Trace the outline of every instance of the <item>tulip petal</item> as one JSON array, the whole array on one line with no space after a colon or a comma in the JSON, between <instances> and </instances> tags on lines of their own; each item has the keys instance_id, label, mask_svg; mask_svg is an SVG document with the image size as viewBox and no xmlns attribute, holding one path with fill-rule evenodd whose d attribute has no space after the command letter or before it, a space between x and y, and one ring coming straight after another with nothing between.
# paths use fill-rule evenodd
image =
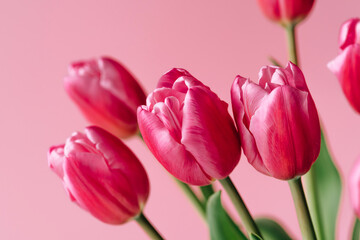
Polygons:
<instances>
[{"instance_id":1,"label":"tulip petal","mask_svg":"<svg viewBox=\"0 0 360 240\"><path fill-rule=\"evenodd\" d=\"M186 183L194 185L208 185L214 180L204 172L196 161L193 155L181 144L176 141L171 135L160 119L154 114L148 111L146 107L144 106L138 108L138 120L140 129L143 137L148 147L156 158L164 167L168 171L177 178Z\"/></svg>"},{"instance_id":2,"label":"tulip petal","mask_svg":"<svg viewBox=\"0 0 360 240\"><path fill-rule=\"evenodd\" d=\"M64 156L64 144L61 145L53 146L49 149L48 156L48 163L50 168L62 179L64 174L63 168Z\"/></svg>"},{"instance_id":3,"label":"tulip petal","mask_svg":"<svg viewBox=\"0 0 360 240\"><path fill-rule=\"evenodd\" d=\"M195 86L189 88L188 92L185 98L183 110L182 137L181 142L186 148L195 158L204 171L209 175L217 179L222 179L228 176L237 164L240 158L240 144L233 121L228 112L226 103L220 100L217 95L207 88L200 85Z\"/></svg>"},{"instance_id":4,"label":"tulip petal","mask_svg":"<svg viewBox=\"0 0 360 240\"><path fill-rule=\"evenodd\" d=\"M341 26L341 28L339 38L339 48L342 50L351 45L356 43L360 44L360 19L358 18L352 18L348 20Z\"/></svg>"},{"instance_id":5,"label":"tulip petal","mask_svg":"<svg viewBox=\"0 0 360 240\"><path fill-rule=\"evenodd\" d=\"M253 136L248 129L249 121L248 117L245 114L244 106L242 102L242 95L241 90L243 86L248 80L242 77L238 76L235 79L233 84L231 88L231 100L235 119L238 128L241 141L241 145L243 149L244 153L247 158L249 163L254 166L254 168L264 174L269 175L268 171L264 165L260 156Z\"/></svg>"},{"instance_id":6,"label":"tulip petal","mask_svg":"<svg viewBox=\"0 0 360 240\"><path fill-rule=\"evenodd\" d=\"M104 160L98 155L81 152L79 153L74 153L66 158L64 165L64 183L66 187L78 204L99 219L107 223L114 224L119 224L123 223L133 216L135 216L140 209L135 207L137 206L136 200L134 194L126 180L119 171L116 175L110 172Z\"/></svg>"},{"instance_id":7,"label":"tulip petal","mask_svg":"<svg viewBox=\"0 0 360 240\"><path fill-rule=\"evenodd\" d=\"M319 122L315 106L309 93L298 90L289 86L282 86L273 90L254 115L250 124L250 130L254 137L260 154L267 169L272 176L279 179L287 180L306 173L316 159L319 153L320 139Z\"/></svg>"},{"instance_id":8,"label":"tulip petal","mask_svg":"<svg viewBox=\"0 0 360 240\"><path fill-rule=\"evenodd\" d=\"M191 74L187 71L184 69L178 68L174 68L164 74L160 79L157 85L157 88L161 88L163 87L168 88L172 88L175 81L179 78L183 76L190 76L191 78Z\"/></svg>"},{"instance_id":9,"label":"tulip petal","mask_svg":"<svg viewBox=\"0 0 360 240\"><path fill-rule=\"evenodd\" d=\"M335 74L339 81L344 93L351 105L356 111L360 113L360 44L354 44L349 46L337 57L332 61L328 64L328 68Z\"/></svg>"},{"instance_id":10,"label":"tulip petal","mask_svg":"<svg viewBox=\"0 0 360 240\"><path fill-rule=\"evenodd\" d=\"M85 128L85 132L90 141L95 145L97 150L101 152L105 159L107 165L112 173L120 172L126 178L130 188L135 189L137 194L138 202L145 203L148 197L149 193L149 183L146 171L132 151L120 140L111 134L105 131L100 128L95 126Z\"/></svg>"}]
</instances>

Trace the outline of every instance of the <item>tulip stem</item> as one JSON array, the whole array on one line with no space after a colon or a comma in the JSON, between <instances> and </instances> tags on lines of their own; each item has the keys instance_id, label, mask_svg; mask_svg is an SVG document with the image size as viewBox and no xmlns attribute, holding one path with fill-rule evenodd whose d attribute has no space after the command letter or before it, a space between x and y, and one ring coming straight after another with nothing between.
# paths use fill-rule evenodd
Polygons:
<instances>
[{"instance_id":1,"label":"tulip stem","mask_svg":"<svg viewBox=\"0 0 360 240\"><path fill-rule=\"evenodd\" d=\"M204 198L205 204L206 206L206 203L210 196L214 193L214 189L211 183L210 185L202 186L201 185L200 189Z\"/></svg>"},{"instance_id":2,"label":"tulip stem","mask_svg":"<svg viewBox=\"0 0 360 240\"><path fill-rule=\"evenodd\" d=\"M298 65L297 49L296 38L296 24L292 23L290 23L285 26L285 27L287 35L288 48L288 52L290 61L294 63L296 65Z\"/></svg>"},{"instance_id":3,"label":"tulip stem","mask_svg":"<svg viewBox=\"0 0 360 240\"><path fill-rule=\"evenodd\" d=\"M288 181L294 202L299 223L303 238L309 240L316 239L315 231L313 225L305 196L302 183L300 177Z\"/></svg>"},{"instance_id":4,"label":"tulip stem","mask_svg":"<svg viewBox=\"0 0 360 240\"><path fill-rule=\"evenodd\" d=\"M359 240L360 232L360 222L358 218L356 218L354 224L352 236L352 240Z\"/></svg>"},{"instance_id":5,"label":"tulip stem","mask_svg":"<svg viewBox=\"0 0 360 240\"><path fill-rule=\"evenodd\" d=\"M261 234L256 224L247 208L240 195L229 176L227 178L219 180L225 190L229 196L235 208L240 216L243 223L247 231L249 236L253 233L261 237Z\"/></svg>"},{"instance_id":6,"label":"tulip stem","mask_svg":"<svg viewBox=\"0 0 360 240\"><path fill-rule=\"evenodd\" d=\"M161 235L149 221L143 213L140 213L135 219L137 222L141 227L147 234L151 239L156 240L163 240L163 238Z\"/></svg>"},{"instance_id":7,"label":"tulip stem","mask_svg":"<svg viewBox=\"0 0 360 240\"><path fill-rule=\"evenodd\" d=\"M189 185L175 178L174 178L175 180L178 184L185 194L190 200L196 208L205 221L206 219L206 205L201 201L199 199Z\"/></svg>"}]
</instances>

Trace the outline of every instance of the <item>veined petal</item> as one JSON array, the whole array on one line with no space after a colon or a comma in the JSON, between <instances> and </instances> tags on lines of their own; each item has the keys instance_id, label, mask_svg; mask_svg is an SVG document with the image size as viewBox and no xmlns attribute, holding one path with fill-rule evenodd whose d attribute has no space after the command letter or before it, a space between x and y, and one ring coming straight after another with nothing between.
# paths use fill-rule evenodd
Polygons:
<instances>
[{"instance_id":1,"label":"veined petal","mask_svg":"<svg viewBox=\"0 0 360 240\"><path fill-rule=\"evenodd\" d=\"M319 121L315 106L309 93L298 90L289 86L281 86L273 91L262 104L253 117L250 124L250 130L254 137L260 154L264 164L272 176L279 179L287 180L306 173L316 159L319 153L320 140Z\"/></svg>"},{"instance_id":2,"label":"veined petal","mask_svg":"<svg viewBox=\"0 0 360 240\"><path fill-rule=\"evenodd\" d=\"M244 106L242 101L241 90L242 86L246 83L247 79L237 76L235 79L233 84L231 88L231 100L235 119L238 129L240 137L241 143L244 153L247 158L249 163L255 167L256 169L264 174L269 175L268 171L265 167L259 154L258 155L258 150L254 138L248 129L249 124L249 120L246 121L247 116L245 116Z\"/></svg>"},{"instance_id":3,"label":"veined petal","mask_svg":"<svg viewBox=\"0 0 360 240\"><path fill-rule=\"evenodd\" d=\"M148 111L146 107L138 107L138 120L140 129L143 137L148 147L159 162L174 176L184 182L194 185L208 185L214 180L203 171L191 153L187 151L183 144L178 143L171 135L160 119L154 114Z\"/></svg>"},{"instance_id":4,"label":"veined petal","mask_svg":"<svg viewBox=\"0 0 360 240\"><path fill-rule=\"evenodd\" d=\"M182 136L182 143L186 148L195 158L205 172L214 178L221 179L228 176L237 164L240 158L240 144L233 121L227 110L227 104L219 99L217 95L209 90L207 87L199 86L190 87L187 94L184 102L183 113Z\"/></svg>"},{"instance_id":5,"label":"veined petal","mask_svg":"<svg viewBox=\"0 0 360 240\"><path fill-rule=\"evenodd\" d=\"M96 217L104 222L111 224L120 224L125 222L137 214L140 208L136 207L138 203L134 194L127 182L127 180L120 173L115 176L111 174L105 163L101 158L101 156L88 153L81 153L67 157L64 166L64 182L65 186L79 205L87 210Z\"/></svg>"}]
</instances>

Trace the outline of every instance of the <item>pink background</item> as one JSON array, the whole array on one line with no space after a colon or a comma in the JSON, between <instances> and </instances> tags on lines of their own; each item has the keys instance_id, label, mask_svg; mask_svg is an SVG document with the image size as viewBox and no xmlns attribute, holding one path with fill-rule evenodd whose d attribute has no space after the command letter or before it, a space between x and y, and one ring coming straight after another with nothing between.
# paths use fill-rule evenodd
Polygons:
<instances>
[{"instance_id":1,"label":"pink background","mask_svg":"<svg viewBox=\"0 0 360 240\"><path fill-rule=\"evenodd\" d=\"M75 106L66 95L61 81L67 72L67 64L72 61L106 54L119 59L133 72L148 92L152 91L161 74L173 67L183 67L214 90L223 100L230 101L229 90L235 75L240 74L257 80L257 74L261 66L268 64L267 56L273 55L285 64L286 58L286 46L282 29L264 18L254 0L212 1L207 0L155 1L69 1L40 0L36 1L2 1L0 5L0 71L1 75L0 102L1 109L0 142L1 161L0 174L0 239L60 239L146 239L145 235L134 222L121 226L110 226L102 223L70 202L57 176L48 169L46 153L50 145L62 143L74 130L82 130L87 124ZM299 27L299 48L302 67L328 134L329 144L343 177L347 177L353 162L360 154L360 116L352 110L344 97L336 79L326 68L326 63L337 55L337 42L339 27L342 22L359 13L360 2L355 0L319 0L307 21ZM138 139L132 139L127 141L146 167L151 181L151 194L145 212L168 239L208 239L207 227L165 171ZM253 215L258 216L276 216L298 240L300 233L293 204L287 183L261 175L248 164L243 156L240 163L231 175ZM338 239L348 239L353 217L346 184L343 193L338 230Z\"/></svg>"}]
</instances>

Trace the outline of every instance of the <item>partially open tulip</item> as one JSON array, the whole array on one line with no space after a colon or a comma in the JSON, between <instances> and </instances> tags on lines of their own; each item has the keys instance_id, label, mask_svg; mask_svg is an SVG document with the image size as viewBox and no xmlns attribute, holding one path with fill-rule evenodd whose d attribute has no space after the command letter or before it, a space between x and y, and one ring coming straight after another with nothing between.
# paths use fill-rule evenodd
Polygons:
<instances>
[{"instance_id":1,"label":"partially open tulip","mask_svg":"<svg viewBox=\"0 0 360 240\"><path fill-rule=\"evenodd\" d=\"M258 0L258 3L264 14L270 19L285 25L289 23L297 23L304 19L308 15L314 4L314 0Z\"/></svg>"},{"instance_id":2,"label":"partially open tulip","mask_svg":"<svg viewBox=\"0 0 360 240\"><path fill-rule=\"evenodd\" d=\"M65 88L67 92L72 99L78 106L86 117L91 123L99 126L111 132L119 137L127 137L133 134L138 130L136 110L139 105L145 104L146 98L145 94L138 82L135 79L121 64L111 58L101 57L101 58L75 62L69 66L69 74L65 79Z\"/></svg>"},{"instance_id":3,"label":"partially open tulip","mask_svg":"<svg viewBox=\"0 0 360 240\"><path fill-rule=\"evenodd\" d=\"M288 180L304 174L308 171L318 156L320 149L320 126L317 111L313 100L310 94L303 75L300 69L295 65L290 62L285 69L281 68L269 66L262 68L259 75L259 85L253 82L240 76L237 76L231 88L231 95L234 115L238 127L244 153L255 169L267 175L284 180Z\"/></svg>"},{"instance_id":4,"label":"partially open tulip","mask_svg":"<svg viewBox=\"0 0 360 240\"><path fill-rule=\"evenodd\" d=\"M356 111L360 113L360 19L350 19L342 25L340 33L340 40L339 44L340 50L340 54L332 61L328 64L328 68L335 74L339 81L345 95L351 105Z\"/></svg>"},{"instance_id":5,"label":"partially open tulip","mask_svg":"<svg viewBox=\"0 0 360 240\"><path fill-rule=\"evenodd\" d=\"M222 179L228 176L237 164L240 157L240 145L235 126L233 121L227 110L228 105L206 86L192 76L186 71L182 69L173 69L164 75L158 84L158 88L149 95L147 99L147 105L138 108L138 117L139 127L143 137L147 145L157 159L171 174L183 182L195 185L206 185L211 183L215 179Z\"/></svg>"},{"instance_id":6,"label":"partially open tulip","mask_svg":"<svg viewBox=\"0 0 360 240\"><path fill-rule=\"evenodd\" d=\"M350 174L349 182L349 186L350 198L352 206L358 218L360 218L360 159L358 159L355 163L352 170Z\"/></svg>"},{"instance_id":7,"label":"partially open tulip","mask_svg":"<svg viewBox=\"0 0 360 240\"><path fill-rule=\"evenodd\" d=\"M85 129L85 134L76 132L68 139L64 145L54 146L50 148L48 155L48 160L50 168L62 179L64 186L71 199L84 209L103 222L111 224L121 224L135 217L141 212L149 194L149 183L147 175L143 167L137 158L127 146L123 144L121 140L102 129L94 126Z\"/></svg>"}]
</instances>

